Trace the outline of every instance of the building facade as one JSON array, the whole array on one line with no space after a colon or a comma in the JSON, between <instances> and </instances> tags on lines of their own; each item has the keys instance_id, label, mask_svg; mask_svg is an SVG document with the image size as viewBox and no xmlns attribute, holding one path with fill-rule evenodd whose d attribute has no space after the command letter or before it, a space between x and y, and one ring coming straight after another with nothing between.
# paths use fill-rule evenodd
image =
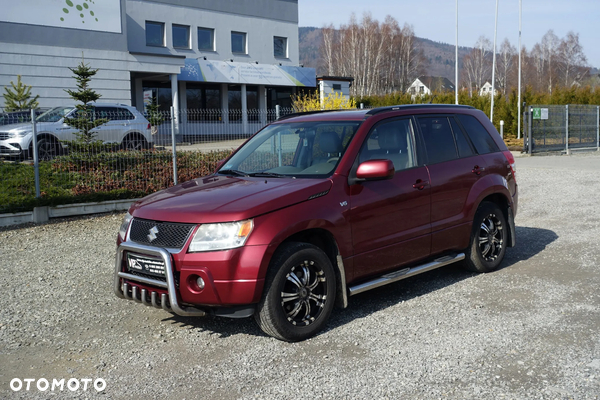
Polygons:
<instances>
[{"instance_id":1,"label":"building facade","mask_svg":"<svg viewBox=\"0 0 600 400\"><path fill-rule=\"evenodd\" d=\"M82 60L98 71L90 86L102 95L100 101L122 103L135 106L142 112L146 100L157 99L161 109L190 110L218 109L227 111L239 110L240 118L248 118L246 111L251 109L266 110L277 106L290 106L290 96L302 87L316 87L315 69L299 67L298 40L298 0L122 0L53 0L28 2L6 2L0 17L0 51L1 55L0 87L7 86L21 74L24 84L33 86L32 94L39 95L40 107L49 107L73 103L64 89L74 89L75 81L69 67L75 68ZM192 116L183 114L182 120Z\"/></svg>"}]
</instances>

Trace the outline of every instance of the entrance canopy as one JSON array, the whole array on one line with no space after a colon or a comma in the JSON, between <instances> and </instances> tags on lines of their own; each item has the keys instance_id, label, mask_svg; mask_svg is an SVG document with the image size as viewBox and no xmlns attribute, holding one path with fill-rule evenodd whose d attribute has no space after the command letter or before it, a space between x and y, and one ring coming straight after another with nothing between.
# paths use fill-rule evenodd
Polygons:
<instances>
[{"instance_id":1,"label":"entrance canopy","mask_svg":"<svg viewBox=\"0 0 600 400\"><path fill-rule=\"evenodd\" d=\"M178 76L178 81L207 82L275 86L316 87L316 70L313 68L309 68L289 66L280 66L264 64L259 64L196 59L192 58L185 58L185 66L181 68L181 72Z\"/></svg>"}]
</instances>

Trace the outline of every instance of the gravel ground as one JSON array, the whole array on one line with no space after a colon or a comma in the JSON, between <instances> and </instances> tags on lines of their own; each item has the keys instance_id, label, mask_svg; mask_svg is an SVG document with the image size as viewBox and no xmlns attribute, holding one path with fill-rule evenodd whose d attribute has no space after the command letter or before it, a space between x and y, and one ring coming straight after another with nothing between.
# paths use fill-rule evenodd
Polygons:
<instances>
[{"instance_id":1,"label":"gravel ground","mask_svg":"<svg viewBox=\"0 0 600 400\"><path fill-rule=\"evenodd\" d=\"M600 154L567 156L527 157L517 159L520 200L517 222L518 246L509 250L501 270L488 274L473 274L453 265L350 298L350 308L335 311L326 331L306 342L287 344L264 335L250 319L184 318L115 297L111 289L116 234L123 214L52 221L44 225L0 229L0 285L4 299L0 312L0 398L81 398L250 399L337 398L380 399L597 399L600 395L600 264L600 218L597 211L600 191ZM105 379L106 389L99 394L91 387L86 391L38 391L33 383L29 391L12 392L8 383L14 378L25 379Z\"/></svg>"}]
</instances>

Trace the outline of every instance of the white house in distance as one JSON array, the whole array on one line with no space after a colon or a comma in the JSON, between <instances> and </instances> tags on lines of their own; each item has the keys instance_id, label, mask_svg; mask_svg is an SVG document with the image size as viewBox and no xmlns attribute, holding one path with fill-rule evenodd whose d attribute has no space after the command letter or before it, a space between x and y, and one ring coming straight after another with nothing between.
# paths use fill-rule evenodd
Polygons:
<instances>
[{"instance_id":1,"label":"white house in distance","mask_svg":"<svg viewBox=\"0 0 600 400\"><path fill-rule=\"evenodd\" d=\"M425 76L421 76L414 81L408 88L407 92L414 96L419 95L421 96L426 95L430 95L434 92L453 92L455 88L454 84L445 77Z\"/></svg>"},{"instance_id":2,"label":"white house in distance","mask_svg":"<svg viewBox=\"0 0 600 400\"><path fill-rule=\"evenodd\" d=\"M330 94L338 92L347 100L351 99L350 98L350 88L355 78L349 77L323 76L318 76L316 79L319 90L321 105L324 101L324 98Z\"/></svg>"},{"instance_id":3,"label":"white house in distance","mask_svg":"<svg viewBox=\"0 0 600 400\"><path fill-rule=\"evenodd\" d=\"M486 82L481 88L479 92L480 97L481 96L486 95L491 95L492 91L492 87L491 83L486 81ZM494 95L497 95L498 93L498 92L495 88L494 90Z\"/></svg>"}]
</instances>

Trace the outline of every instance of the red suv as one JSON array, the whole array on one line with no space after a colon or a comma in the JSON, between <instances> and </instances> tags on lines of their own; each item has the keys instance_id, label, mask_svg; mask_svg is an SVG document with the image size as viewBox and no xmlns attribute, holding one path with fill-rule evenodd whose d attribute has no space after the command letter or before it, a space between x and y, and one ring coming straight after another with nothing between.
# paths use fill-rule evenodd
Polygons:
<instances>
[{"instance_id":1,"label":"red suv","mask_svg":"<svg viewBox=\"0 0 600 400\"><path fill-rule=\"evenodd\" d=\"M324 328L335 304L346 308L350 296L455 262L462 262L469 269L482 272L494 271L502 261L507 248L515 245L514 217L517 209L517 189L514 158L487 117L473 107L448 105L411 105L355 111L307 113L285 117L259 131L220 165L214 174L177 185L144 198L131 207L119 231L114 288L116 295L184 316L214 315L237 318L253 316L264 332L284 341L304 340Z\"/></svg>"}]
</instances>

